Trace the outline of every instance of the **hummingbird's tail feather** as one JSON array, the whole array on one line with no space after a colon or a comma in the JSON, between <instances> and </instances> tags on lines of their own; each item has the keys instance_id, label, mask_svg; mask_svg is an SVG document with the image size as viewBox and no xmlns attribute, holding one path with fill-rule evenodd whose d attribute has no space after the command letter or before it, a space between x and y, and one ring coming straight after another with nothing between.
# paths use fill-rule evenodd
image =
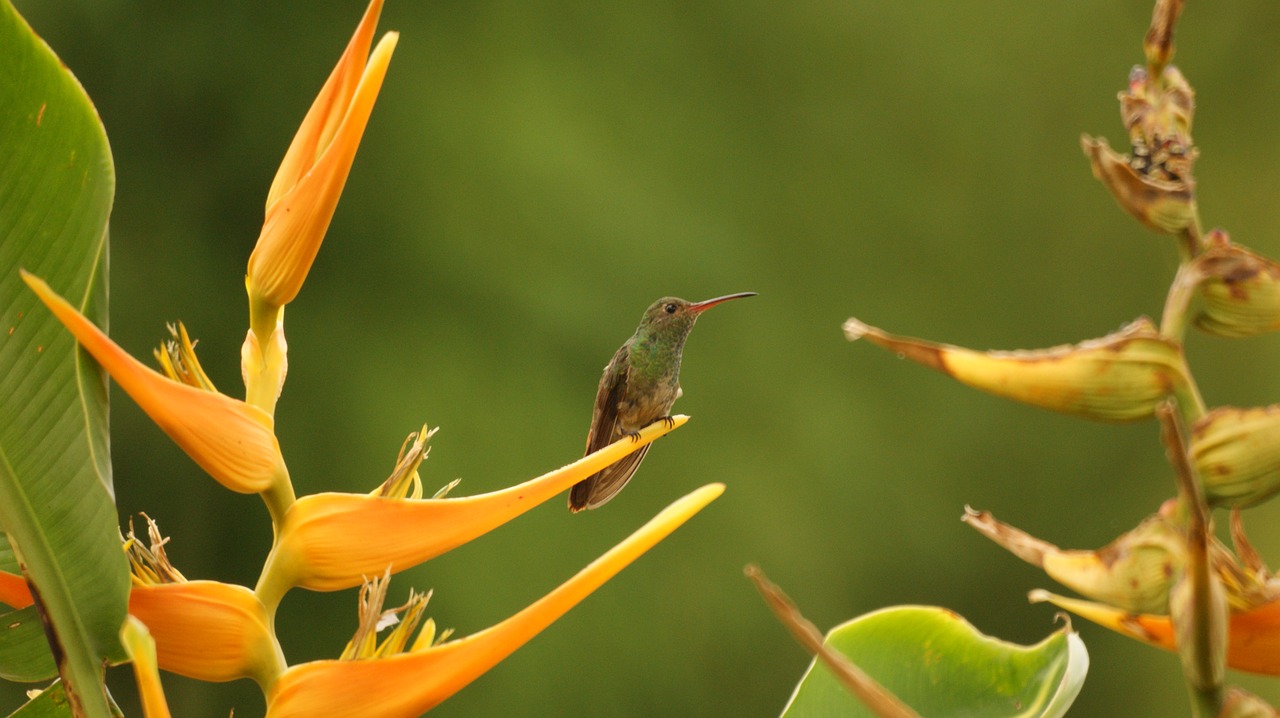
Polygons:
<instances>
[{"instance_id":1,"label":"hummingbird's tail feather","mask_svg":"<svg viewBox=\"0 0 1280 718\"><path fill-rule=\"evenodd\" d=\"M589 509L594 509L606 503L622 490L635 473L651 445L648 444L593 475L579 482L572 487L568 503L570 511L574 513Z\"/></svg>"}]
</instances>

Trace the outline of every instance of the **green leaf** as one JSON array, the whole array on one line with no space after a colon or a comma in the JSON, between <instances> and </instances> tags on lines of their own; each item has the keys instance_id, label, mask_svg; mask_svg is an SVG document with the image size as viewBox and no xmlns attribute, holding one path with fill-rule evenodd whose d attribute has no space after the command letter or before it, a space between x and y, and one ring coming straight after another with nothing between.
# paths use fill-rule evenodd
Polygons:
<instances>
[{"instance_id":1,"label":"green leaf","mask_svg":"<svg viewBox=\"0 0 1280 718\"><path fill-rule=\"evenodd\" d=\"M70 705L61 682L56 682L43 691L9 716L9 718L68 718L73 715Z\"/></svg>"},{"instance_id":2,"label":"green leaf","mask_svg":"<svg viewBox=\"0 0 1280 718\"><path fill-rule=\"evenodd\" d=\"M59 668L69 693L93 716L110 714L101 683L103 661L125 658L117 636L126 612L129 583L127 563L120 547L111 482L105 376L23 284L16 271L22 266L42 277L95 321L105 325L107 224L114 193L114 171L104 129L83 89L48 47L32 31L7 0L0 0L0 225L0 525L37 590L62 658Z\"/></svg>"},{"instance_id":3,"label":"green leaf","mask_svg":"<svg viewBox=\"0 0 1280 718\"><path fill-rule=\"evenodd\" d=\"M1066 625L1035 646L1019 646L983 635L961 617L948 610L934 607L902 606L875 611L834 628L827 636L826 643L850 658L859 667L921 715L931 718L966 717L978 718L1062 716L1078 694L1088 667L1088 654L1078 636ZM875 716L843 688L823 664L811 664L783 712L784 718L814 718L832 716Z\"/></svg>"},{"instance_id":4,"label":"green leaf","mask_svg":"<svg viewBox=\"0 0 1280 718\"><path fill-rule=\"evenodd\" d=\"M35 608L31 607L0 614L0 679L19 682L32 682L50 680L58 675L57 668L49 651L44 631Z\"/></svg>"}]
</instances>

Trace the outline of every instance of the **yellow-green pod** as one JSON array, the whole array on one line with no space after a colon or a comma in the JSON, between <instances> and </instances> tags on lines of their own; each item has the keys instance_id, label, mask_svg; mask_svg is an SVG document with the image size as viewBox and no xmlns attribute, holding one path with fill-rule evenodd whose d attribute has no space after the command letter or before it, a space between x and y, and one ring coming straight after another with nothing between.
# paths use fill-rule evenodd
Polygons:
<instances>
[{"instance_id":1,"label":"yellow-green pod","mask_svg":"<svg viewBox=\"0 0 1280 718\"><path fill-rule=\"evenodd\" d=\"M946 374L967 385L1019 402L1102 421L1125 422L1147 419L1171 395L1193 406L1199 406L1199 398L1188 381L1184 358L1178 344L1160 336L1153 323L1144 316L1112 334L1077 344L1038 350L984 352L890 334L851 318L845 323L845 334L851 341L865 336L872 343Z\"/></svg>"},{"instance_id":2,"label":"yellow-green pod","mask_svg":"<svg viewBox=\"0 0 1280 718\"><path fill-rule=\"evenodd\" d=\"M1194 424L1189 450L1192 461L1200 477L1208 502L1213 506L1247 507L1260 503L1280 490L1280 404L1257 408L1220 407L1208 412Z\"/></svg>"},{"instance_id":3,"label":"yellow-green pod","mask_svg":"<svg viewBox=\"0 0 1280 718\"><path fill-rule=\"evenodd\" d=\"M1032 536L1008 524L996 520L990 513L967 508L963 520L984 535L1025 561L1040 568L1054 580L1089 598L1135 613L1168 614L1173 579L1181 573L1185 564L1185 544L1177 530L1161 515L1151 516L1133 529L1099 550L1066 550Z\"/></svg>"},{"instance_id":4,"label":"yellow-green pod","mask_svg":"<svg viewBox=\"0 0 1280 718\"><path fill-rule=\"evenodd\" d=\"M1254 336L1280 329L1280 264L1229 242L1223 233L1216 231L1209 234L1206 243L1211 247L1194 261L1201 279L1197 289L1202 301L1200 311L1195 318L1195 325L1207 333L1232 338Z\"/></svg>"},{"instance_id":5,"label":"yellow-green pod","mask_svg":"<svg viewBox=\"0 0 1280 718\"><path fill-rule=\"evenodd\" d=\"M1168 234L1176 234L1193 224L1196 214L1196 206L1192 182L1182 178L1162 178L1152 174L1139 173L1128 158L1112 150L1105 139L1082 136L1082 148L1090 160L1094 176L1101 181L1123 209L1153 231Z\"/></svg>"}]
</instances>

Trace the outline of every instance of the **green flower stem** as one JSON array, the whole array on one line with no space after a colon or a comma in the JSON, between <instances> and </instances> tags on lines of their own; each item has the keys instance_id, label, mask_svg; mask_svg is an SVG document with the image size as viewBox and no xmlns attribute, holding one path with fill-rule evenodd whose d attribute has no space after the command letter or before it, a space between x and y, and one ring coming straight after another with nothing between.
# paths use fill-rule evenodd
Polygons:
<instances>
[{"instance_id":1,"label":"green flower stem","mask_svg":"<svg viewBox=\"0 0 1280 718\"><path fill-rule=\"evenodd\" d=\"M280 529L286 513L296 500L296 495L287 471L277 475L269 488L260 494L269 512L273 527L273 547L278 540Z\"/></svg>"},{"instance_id":2,"label":"green flower stem","mask_svg":"<svg viewBox=\"0 0 1280 718\"><path fill-rule=\"evenodd\" d=\"M1162 336L1180 343L1183 342L1188 321L1190 303L1199 285L1203 278L1195 260L1184 260L1180 265L1167 295L1160 324L1160 332Z\"/></svg>"}]
</instances>

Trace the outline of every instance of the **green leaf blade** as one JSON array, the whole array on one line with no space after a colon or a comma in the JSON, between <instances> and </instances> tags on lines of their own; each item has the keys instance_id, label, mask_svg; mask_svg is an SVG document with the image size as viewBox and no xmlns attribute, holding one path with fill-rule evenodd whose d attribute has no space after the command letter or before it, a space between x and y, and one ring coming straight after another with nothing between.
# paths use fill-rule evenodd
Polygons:
<instances>
[{"instance_id":1,"label":"green leaf blade","mask_svg":"<svg viewBox=\"0 0 1280 718\"><path fill-rule=\"evenodd\" d=\"M1082 643L1068 625L1034 646L1020 646L986 636L953 612L937 607L901 606L869 613L832 629L825 640L921 715L937 718L1055 717L1064 715L1081 688L1089 659ZM811 664L781 715L785 718L824 718L830 716L876 716L849 693L823 665Z\"/></svg>"},{"instance_id":2,"label":"green leaf blade","mask_svg":"<svg viewBox=\"0 0 1280 718\"><path fill-rule=\"evenodd\" d=\"M104 128L83 89L48 47L32 31L7 0L0 0L0 156L6 158L0 166L0 525L29 576L52 623L64 660L62 673L90 715L107 715L107 702L99 685L103 662L124 659L117 633L126 613L129 584L128 566L120 548L110 472L106 377L24 285L17 272L20 266L41 276L91 318L105 326L107 225L114 193L114 171Z\"/></svg>"}]
</instances>

